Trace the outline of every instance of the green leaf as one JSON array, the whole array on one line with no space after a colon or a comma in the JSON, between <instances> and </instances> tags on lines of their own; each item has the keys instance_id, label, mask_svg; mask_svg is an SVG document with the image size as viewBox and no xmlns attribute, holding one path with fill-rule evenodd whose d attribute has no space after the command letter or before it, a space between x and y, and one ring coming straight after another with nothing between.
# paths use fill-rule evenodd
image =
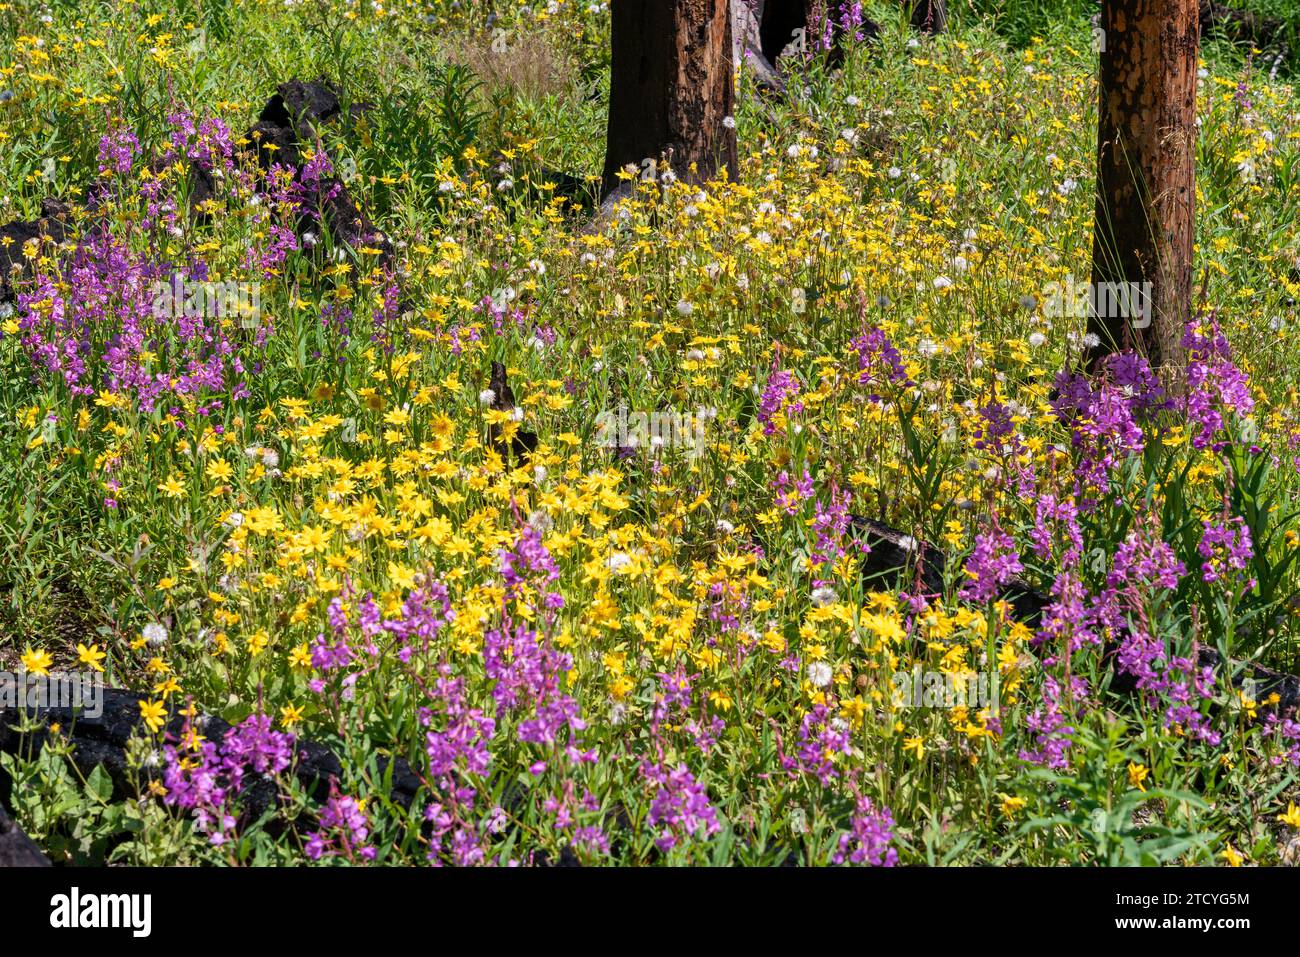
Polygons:
<instances>
[{"instance_id":1,"label":"green leaf","mask_svg":"<svg viewBox=\"0 0 1300 957\"><path fill-rule=\"evenodd\" d=\"M102 766L96 766L86 780L85 789L88 796L93 800L105 805L111 800L113 788L111 778Z\"/></svg>"}]
</instances>

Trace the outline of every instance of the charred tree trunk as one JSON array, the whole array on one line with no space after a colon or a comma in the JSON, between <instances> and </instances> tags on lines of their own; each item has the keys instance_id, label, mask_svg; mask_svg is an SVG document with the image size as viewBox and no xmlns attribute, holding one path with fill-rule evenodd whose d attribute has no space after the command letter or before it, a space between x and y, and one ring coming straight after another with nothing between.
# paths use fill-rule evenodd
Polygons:
<instances>
[{"instance_id":1,"label":"charred tree trunk","mask_svg":"<svg viewBox=\"0 0 1300 957\"><path fill-rule=\"evenodd\" d=\"M1177 367L1181 361L1181 336L1192 309L1192 262L1194 230L1198 8L1197 0L1105 0L1102 14L1097 191L1088 331L1100 341L1089 349L1087 360L1090 368L1112 350L1130 347L1144 351L1153 367Z\"/></svg>"},{"instance_id":2,"label":"charred tree trunk","mask_svg":"<svg viewBox=\"0 0 1300 957\"><path fill-rule=\"evenodd\" d=\"M767 0L762 10L759 25L762 54L774 65L785 50L790 47L802 51L812 39L808 35L812 0Z\"/></svg>"},{"instance_id":3,"label":"charred tree trunk","mask_svg":"<svg viewBox=\"0 0 1300 957\"><path fill-rule=\"evenodd\" d=\"M880 34L879 25L863 16L859 5L843 0L766 0L758 20L762 55L773 65L784 52L798 53L821 52L825 54L828 67L833 70L842 67L846 54L845 45L852 40L872 40Z\"/></svg>"},{"instance_id":4,"label":"charred tree trunk","mask_svg":"<svg viewBox=\"0 0 1300 957\"><path fill-rule=\"evenodd\" d=\"M944 33L947 27L947 17L945 0L903 0L912 4L910 23L913 28L929 34L936 35Z\"/></svg>"},{"instance_id":5,"label":"charred tree trunk","mask_svg":"<svg viewBox=\"0 0 1300 957\"><path fill-rule=\"evenodd\" d=\"M766 0L730 0L732 19L732 37L734 64L737 69L748 68L754 72L760 86L779 93L784 92L784 82L763 50L760 29L765 12Z\"/></svg>"},{"instance_id":6,"label":"charred tree trunk","mask_svg":"<svg viewBox=\"0 0 1300 957\"><path fill-rule=\"evenodd\" d=\"M724 122L734 111L734 80L729 0L613 0L612 5L612 75L602 196L607 196L620 184L619 172L631 165L640 176L649 161L657 164L664 157L675 174L695 183L713 177L724 167L734 176L738 157L734 126Z\"/></svg>"}]
</instances>

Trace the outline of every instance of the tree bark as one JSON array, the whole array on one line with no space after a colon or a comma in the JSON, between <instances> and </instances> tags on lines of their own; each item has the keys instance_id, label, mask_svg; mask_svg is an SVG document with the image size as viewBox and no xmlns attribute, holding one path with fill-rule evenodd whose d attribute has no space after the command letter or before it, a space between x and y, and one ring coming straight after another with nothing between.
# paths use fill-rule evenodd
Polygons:
<instances>
[{"instance_id":1,"label":"tree bark","mask_svg":"<svg viewBox=\"0 0 1300 957\"><path fill-rule=\"evenodd\" d=\"M947 17L945 0L904 0L905 3L912 2L910 23L913 28L929 34L936 35L944 33L947 27Z\"/></svg>"},{"instance_id":2,"label":"tree bark","mask_svg":"<svg viewBox=\"0 0 1300 957\"><path fill-rule=\"evenodd\" d=\"M805 49L814 39L808 35L812 1L808 0L767 0L761 12L759 27L762 53L774 66L783 52L792 45L801 50Z\"/></svg>"},{"instance_id":3,"label":"tree bark","mask_svg":"<svg viewBox=\"0 0 1300 957\"><path fill-rule=\"evenodd\" d=\"M631 165L639 176L663 157L677 176L692 183L714 178L724 167L734 176L737 163L735 128L723 122L734 112L734 78L729 0L613 0L612 5L612 75L602 196L607 196L620 184L619 171Z\"/></svg>"},{"instance_id":4,"label":"tree bark","mask_svg":"<svg viewBox=\"0 0 1300 957\"><path fill-rule=\"evenodd\" d=\"M1088 329L1100 341L1088 349L1087 364L1092 369L1103 356L1119 348L1137 348L1145 354L1153 367L1181 365L1181 337L1192 310L1192 262L1194 235L1197 53L1199 38L1197 0L1104 0L1101 24L1097 199L1095 209L1092 281Z\"/></svg>"}]
</instances>

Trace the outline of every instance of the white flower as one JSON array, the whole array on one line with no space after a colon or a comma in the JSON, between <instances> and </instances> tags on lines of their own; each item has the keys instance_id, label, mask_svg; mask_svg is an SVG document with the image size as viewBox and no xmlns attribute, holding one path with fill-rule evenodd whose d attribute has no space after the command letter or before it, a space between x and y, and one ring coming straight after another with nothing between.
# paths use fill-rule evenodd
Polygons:
<instances>
[{"instance_id":1,"label":"white flower","mask_svg":"<svg viewBox=\"0 0 1300 957\"><path fill-rule=\"evenodd\" d=\"M495 401L496 397L495 391L489 388L481 391L478 396L479 403L483 406L489 406Z\"/></svg>"},{"instance_id":2,"label":"white flower","mask_svg":"<svg viewBox=\"0 0 1300 957\"><path fill-rule=\"evenodd\" d=\"M1040 332L1035 331L1029 335L1028 340L1029 345L1034 348L1040 347L1046 341L1046 337Z\"/></svg>"},{"instance_id":3,"label":"white flower","mask_svg":"<svg viewBox=\"0 0 1300 957\"><path fill-rule=\"evenodd\" d=\"M725 116L722 122L725 128L730 129L734 129L736 125L736 122L733 116Z\"/></svg>"},{"instance_id":4,"label":"white flower","mask_svg":"<svg viewBox=\"0 0 1300 957\"><path fill-rule=\"evenodd\" d=\"M859 106L861 101L856 95L849 95L845 100L846 105L853 107Z\"/></svg>"},{"instance_id":5,"label":"white flower","mask_svg":"<svg viewBox=\"0 0 1300 957\"><path fill-rule=\"evenodd\" d=\"M155 646L160 646L165 644L169 638L169 634L167 628L161 624L156 622L150 622L143 627L142 632L142 636L148 644Z\"/></svg>"},{"instance_id":6,"label":"white flower","mask_svg":"<svg viewBox=\"0 0 1300 957\"><path fill-rule=\"evenodd\" d=\"M1056 188L1061 195L1069 195L1075 191L1078 185L1077 181L1072 178L1067 178Z\"/></svg>"},{"instance_id":7,"label":"white flower","mask_svg":"<svg viewBox=\"0 0 1300 957\"><path fill-rule=\"evenodd\" d=\"M838 599L835 590L827 586L822 586L813 590L810 597L813 604L818 607L824 607L833 603Z\"/></svg>"},{"instance_id":8,"label":"white flower","mask_svg":"<svg viewBox=\"0 0 1300 957\"><path fill-rule=\"evenodd\" d=\"M888 171L888 176L892 179L896 179L902 176L902 170L896 166L891 166Z\"/></svg>"},{"instance_id":9,"label":"white flower","mask_svg":"<svg viewBox=\"0 0 1300 957\"><path fill-rule=\"evenodd\" d=\"M724 519L720 519L716 521L715 526L718 531L725 535L731 534L734 530L734 525L730 522Z\"/></svg>"},{"instance_id":10,"label":"white flower","mask_svg":"<svg viewBox=\"0 0 1300 957\"><path fill-rule=\"evenodd\" d=\"M278 454L275 450L267 448L262 450L261 460L264 466L270 469L277 468L281 460Z\"/></svg>"},{"instance_id":11,"label":"white flower","mask_svg":"<svg viewBox=\"0 0 1300 957\"><path fill-rule=\"evenodd\" d=\"M693 305L685 300L679 300L676 306L676 310L680 316L689 316L693 311Z\"/></svg>"},{"instance_id":12,"label":"white flower","mask_svg":"<svg viewBox=\"0 0 1300 957\"><path fill-rule=\"evenodd\" d=\"M810 683L816 688L825 688L830 684L833 676L832 667L825 661L814 661L807 666L807 676Z\"/></svg>"},{"instance_id":13,"label":"white flower","mask_svg":"<svg viewBox=\"0 0 1300 957\"><path fill-rule=\"evenodd\" d=\"M611 572L616 574L632 565L632 560L630 556L623 552L613 552L607 560L607 566Z\"/></svg>"},{"instance_id":14,"label":"white flower","mask_svg":"<svg viewBox=\"0 0 1300 957\"><path fill-rule=\"evenodd\" d=\"M231 513L226 519L225 524L233 528L238 528L243 524L244 518L243 513L236 511Z\"/></svg>"},{"instance_id":15,"label":"white flower","mask_svg":"<svg viewBox=\"0 0 1300 957\"><path fill-rule=\"evenodd\" d=\"M940 275L933 280L934 289L943 289L951 287L953 284L952 280L945 276Z\"/></svg>"}]
</instances>

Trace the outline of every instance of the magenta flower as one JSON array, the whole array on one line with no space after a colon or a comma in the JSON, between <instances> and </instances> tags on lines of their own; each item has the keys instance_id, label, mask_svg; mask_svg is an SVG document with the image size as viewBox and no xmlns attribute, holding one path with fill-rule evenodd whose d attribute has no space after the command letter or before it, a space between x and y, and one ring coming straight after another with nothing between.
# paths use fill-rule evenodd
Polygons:
<instances>
[{"instance_id":1,"label":"magenta flower","mask_svg":"<svg viewBox=\"0 0 1300 957\"><path fill-rule=\"evenodd\" d=\"M894 821L888 808L882 807L878 810L869 798L859 796L852 819L850 831L841 835L833 860L835 864L865 864L876 867L892 867L898 863L898 852L892 847Z\"/></svg>"},{"instance_id":2,"label":"magenta flower","mask_svg":"<svg viewBox=\"0 0 1300 957\"><path fill-rule=\"evenodd\" d=\"M966 561L965 569L968 579L962 586L959 593L962 599L975 603L984 603L995 600L1016 575L1023 571L1014 539L995 525L985 531L977 534L973 551Z\"/></svg>"}]
</instances>

